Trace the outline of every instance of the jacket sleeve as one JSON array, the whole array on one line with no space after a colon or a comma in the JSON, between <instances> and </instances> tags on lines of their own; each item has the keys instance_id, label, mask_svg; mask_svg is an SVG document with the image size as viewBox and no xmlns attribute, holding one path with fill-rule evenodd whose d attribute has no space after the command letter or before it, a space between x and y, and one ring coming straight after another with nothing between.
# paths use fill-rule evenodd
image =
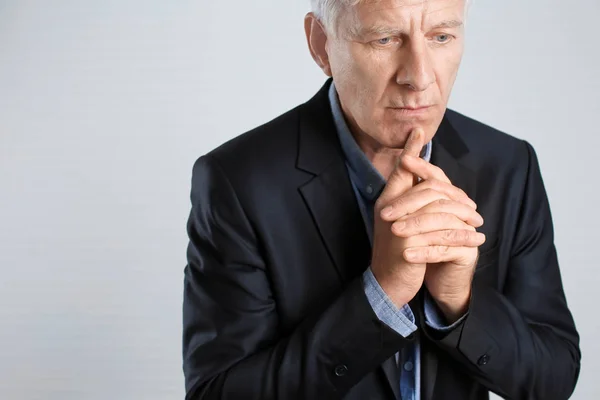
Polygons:
<instances>
[{"instance_id":1,"label":"jacket sleeve","mask_svg":"<svg viewBox=\"0 0 600 400\"><path fill-rule=\"evenodd\" d=\"M350 282L342 292L334 295L320 311L306 317L291 334L281 335L278 323L277 302L273 295L269 278L269 266L265 264L253 226L224 172L211 156L202 156L194 166L191 196L192 208L188 223L189 244L184 279L183 322L183 362L187 399L295 399L340 398L355 384L400 349L413 338L404 338L379 320L367 300L361 276Z\"/></svg>"},{"instance_id":2,"label":"jacket sleeve","mask_svg":"<svg viewBox=\"0 0 600 400\"><path fill-rule=\"evenodd\" d=\"M527 142L523 142L528 161L527 173L516 232L511 251L505 285L501 292L490 286L474 284L468 316L458 328L446 334L426 328L425 333L444 350L461 363L475 379L492 391L507 399L555 400L566 399L572 394L578 378L580 367L579 337L564 295L554 242L552 218L547 197L535 152Z\"/></svg>"}]
</instances>

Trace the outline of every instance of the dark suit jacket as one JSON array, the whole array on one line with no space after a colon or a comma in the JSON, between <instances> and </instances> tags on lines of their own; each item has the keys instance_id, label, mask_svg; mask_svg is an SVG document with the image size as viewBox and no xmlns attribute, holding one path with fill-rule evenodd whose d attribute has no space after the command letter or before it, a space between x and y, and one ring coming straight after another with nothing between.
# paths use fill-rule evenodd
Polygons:
<instances>
[{"instance_id":1,"label":"dark suit jacket","mask_svg":"<svg viewBox=\"0 0 600 400\"><path fill-rule=\"evenodd\" d=\"M328 81L314 98L270 122L232 140L199 159L194 166L188 231L190 240L184 286L183 323L183 352L187 399L394 399L398 394L392 356L409 342L377 319L364 294L361 275L370 262L370 245L344 163L327 98ZM422 376L421 391L423 400L487 399L489 390L511 399L567 399L575 387L580 367L579 338L565 300L553 239L553 229L549 206L536 156L529 144L449 110L433 140L432 163L442 168L453 183L473 198L485 220L486 243L480 248L468 318L450 333L442 334L421 325ZM415 300L417 311L422 313L422 291Z\"/></svg>"}]
</instances>

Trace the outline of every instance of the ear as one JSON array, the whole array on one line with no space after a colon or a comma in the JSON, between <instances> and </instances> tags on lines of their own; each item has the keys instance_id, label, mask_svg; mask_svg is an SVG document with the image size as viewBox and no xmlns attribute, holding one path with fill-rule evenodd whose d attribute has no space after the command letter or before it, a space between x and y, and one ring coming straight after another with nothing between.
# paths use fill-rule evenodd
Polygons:
<instances>
[{"instance_id":1,"label":"ear","mask_svg":"<svg viewBox=\"0 0 600 400\"><path fill-rule=\"evenodd\" d=\"M332 74L326 47L327 39L327 33L323 26L315 15L311 12L305 16L304 24L306 37L311 55L317 64L327 76L331 77Z\"/></svg>"}]
</instances>

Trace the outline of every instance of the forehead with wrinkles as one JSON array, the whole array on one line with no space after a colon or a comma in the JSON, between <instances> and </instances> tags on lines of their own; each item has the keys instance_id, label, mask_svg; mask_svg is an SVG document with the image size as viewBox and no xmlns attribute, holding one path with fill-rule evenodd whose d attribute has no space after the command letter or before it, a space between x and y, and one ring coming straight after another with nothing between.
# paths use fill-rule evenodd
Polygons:
<instances>
[{"instance_id":1,"label":"forehead with wrinkles","mask_svg":"<svg viewBox=\"0 0 600 400\"><path fill-rule=\"evenodd\" d=\"M445 29L460 28L463 24L464 0L431 0L427 1L419 0L366 0L357 7L344 13L338 20L342 31L356 37L364 37L372 35L394 35L409 34L410 29L421 29L427 31L434 29Z\"/></svg>"},{"instance_id":2,"label":"forehead with wrinkles","mask_svg":"<svg viewBox=\"0 0 600 400\"><path fill-rule=\"evenodd\" d=\"M372 13L377 14L378 19L386 15L380 11L399 9L410 9L412 13L418 10L425 15L432 15L438 12L452 8L460 11L463 15L457 15L455 19L460 19L465 16L471 0L359 0L312 0L312 9L315 14L322 22L330 33L337 34L341 19L352 24L359 22L357 12L362 19Z\"/></svg>"}]
</instances>

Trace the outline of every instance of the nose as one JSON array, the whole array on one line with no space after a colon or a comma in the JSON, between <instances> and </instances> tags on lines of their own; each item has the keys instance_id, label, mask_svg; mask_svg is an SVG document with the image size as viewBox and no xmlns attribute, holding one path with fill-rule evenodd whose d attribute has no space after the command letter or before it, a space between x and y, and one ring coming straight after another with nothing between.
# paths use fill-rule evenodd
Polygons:
<instances>
[{"instance_id":1,"label":"nose","mask_svg":"<svg viewBox=\"0 0 600 400\"><path fill-rule=\"evenodd\" d=\"M424 37L423 40L412 40L409 46L407 46L406 51L401 54L402 59L396 77L396 82L401 85L410 87L413 91L425 91L430 85L434 83L436 79L428 49Z\"/></svg>"}]
</instances>

